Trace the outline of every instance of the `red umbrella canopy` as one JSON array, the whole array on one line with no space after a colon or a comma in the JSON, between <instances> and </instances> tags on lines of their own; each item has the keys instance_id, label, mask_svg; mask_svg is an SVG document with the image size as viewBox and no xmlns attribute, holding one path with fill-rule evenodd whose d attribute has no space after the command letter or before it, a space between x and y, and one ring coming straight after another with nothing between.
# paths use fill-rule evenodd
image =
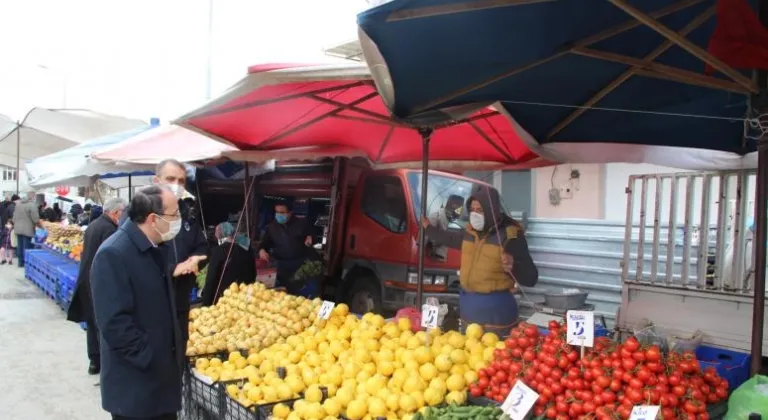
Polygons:
<instances>
[{"instance_id":1,"label":"red umbrella canopy","mask_svg":"<svg viewBox=\"0 0 768 420\"><path fill-rule=\"evenodd\" d=\"M356 64L324 66L271 65L251 67L247 76L223 95L204 106L180 118L175 123L207 134L216 139L230 143L242 150L278 150L311 147L329 150L361 151L374 165L395 165L422 162L422 137L417 129L392 119L374 85L368 67ZM430 167L460 168L497 166L502 167L531 167L546 164L519 137L509 119L491 108L485 108L469 116L457 117L454 123L435 128L430 141Z\"/></svg>"}]
</instances>

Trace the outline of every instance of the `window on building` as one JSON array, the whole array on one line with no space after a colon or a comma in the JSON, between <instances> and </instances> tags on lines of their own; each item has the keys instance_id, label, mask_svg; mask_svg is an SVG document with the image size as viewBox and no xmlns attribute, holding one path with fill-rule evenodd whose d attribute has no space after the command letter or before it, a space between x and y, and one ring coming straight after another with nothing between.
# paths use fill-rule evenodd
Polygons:
<instances>
[{"instance_id":1,"label":"window on building","mask_svg":"<svg viewBox=\"0 0 768 420\"><path fill-rule=\"evenodd\" d=\"M18 172L15 168L7 167L3 167L3 181L15 181L17 180Z\"/></svg>"}]
</instances>

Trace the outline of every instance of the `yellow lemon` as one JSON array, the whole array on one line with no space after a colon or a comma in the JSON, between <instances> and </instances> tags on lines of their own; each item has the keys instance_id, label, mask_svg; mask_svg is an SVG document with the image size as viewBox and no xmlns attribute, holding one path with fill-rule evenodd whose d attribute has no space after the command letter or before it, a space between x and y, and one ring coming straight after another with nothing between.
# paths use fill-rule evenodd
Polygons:
<instances>
[{"instance_id":1,"label":"yellow lemon","mask_svg":"<svg viewBox=\"0 0 768 420\"><path fill-rule=\"evenodd\" d=\"M304 399L309 402L316 402L318 403L322 401L322 392L320 388L317 384L311 384L306 390L304 395Z\"/></svg>"},{"instance_id":2,"label":"yellow lemon","mask_svg":"<svg viewBox=\"0 0 768 420\"><path fill-rule=\"evenodd\" d=\"M290 414L290 408L285 405L286 404L278 403L273 407L272 412L272 416L279 419L287 419L289 414Z\"/></svg>"},{"instance_id":3,"label":"yellow lemon","mask_svg":"<svg viewBox=\"0 0 768 420\"><path fill-rule=\"evenodd\" d=\"M422 346L414 350L413 356L419 364L424 364L433 361L433 355L429 348Z\"/></svg>"},{"instance_id":4,"label":"yellow lemon","mask_svg":"<svg viewBox=\"0 0 768 420\"><path fill-rule=\"evenodd\" d=\"M333 398L328 398L322 405L325 412L327 416L330 416L335 418L338 417L341 412L342 408L340 402Z\"/></svg>"},{"instance_id":5,"label":"yellow lemon","mask_svg":"<svg viewBox=\"0 0 768 420\"><path fill-rule=\"evenodd\" d=\"M208 368L209 364L209 360L204 358L200 358L195 361L195 366L197 370L203 371Z\"/></svg>"},{"instance_id":6,"label":"yellow lemon","mask_svg":"<svg viewBox=\"0 0 768 420\"><path fill-rule=\"evenodd\" d=\"M406 317L402 317L397 319L397 325L401 332L410 331L411 331L412 327L410 319Z\"/></svg>"},{"instance_id":7,"label":"yellow lemon","mask_svg":"<svg viewBox=\"0 0 768 420\"><path fill-rule=\"evenodd\" d=\"M474 338L478 340L483 336L484 332L482 326L476 323L471 323L466 329L465 334L467 337Z\"/></svg>"},{"instance_id":8,"label":"yellow lemon","mask_svg":"<svg viewBox=\"0 0 768 420\"><path fill-rule=\"evenodd\" d=\"M246 396L250 401L257 402L261 400L263 398L263 394L261 388L257 387L252 387L254 388L249 389L246 395Z\"/></svg>"},{"instance_id":9,"label":"yellow lemon","mask_svg":"<svg viewBox=\"0 0 768 420\"><path fill-rule=\"evenodd\" d=\"M451 351L450 356L451 359L454 364L461 364L466 363L466 362L468 358L466 352L462 349L458 349L458 348Z\"/></svg>"},{"instance_id":10,"label":"yellow lemon","mask_svg":"<svg viewBox=\"0 0 768 420\"><path fill-rule=\"evenodd\" d=\"M487 333L486 333L482 336L481 341L486 347L492 347L496 345L499 341L499 340L498 336L494 333L489 332Z\"/></svg>"},{"instance_id":11,"label":"yellow lemon","mask_svg":"<svg viewBox=\"0 0 768 420\"><path fill-rule=\"evenodd\" d=\"M415 399L409 394L401 394L399 401L399 406L404 412L409 413L414 413L417 409L417 403Z\"/></svg>"},{"instance_id":12,"label":"yellow lemon","mask_svg":"<svg viewBox=\"0 0 768 420\"><path fill-rule=\"evenodd\" d=\"M336 392L335 399L342 407L347 407L353 399L354 393L348 388L341 388Z\"/></svg>"},{"instance_id":13,"label":"yellow lemon","mask_svg":"<svg viewBox=\"0 0 768 420\"><path fill-rule=\"evenodd\" d=\"M393 393L391 393L385 398L385 403L387 407L390 411L396 411L400 408L399 405L399 398L400 398L397 394Z\"/></svg>"},{"instance_id":14,"label":"yellow lemon","mask_svg":"<svg viewBox=\"0 0 768 420\"><path fill-rule=\"evenodd\" d=\"M451 391L445 398L446 403L450 404L463 405L467 399L466 392L462 391Z\"/></svg>"},{"instance_id":15,"label":"yellow lemon","mask_svg":"<svg viewBox=\"0 0 768 420\"><path fill-rule=\"evenodd\" d=\"M366 415L368 411L367 403L363 400L357 399L350 402L347 408L346 413L346 417L351 420L359 420L363 419Z\"/></svg>"},{"instance_id":16,"label":"yellow lemon","mask_svg":"<svg viewBox=\"0 0 768 420\"><path fill-rule=\"evenodd\" d=\"M418 370L420 375L424 380L429 381L436 377L438 373L437 368L431 363L427 363L420 366Z\"/></svg>"},{"instance_id":17,"label":"yellow lemon","mask_svg":"<svg viewBox=\"0 0 768 420\"><path fill-rule=\"evenodd\" d=\"M430 406L435 406L441 403L443 399L443 394L437 390L433 388L429 388L424 391L423 396L425 403Z\"/></svg>"},{"instance_id":18,"label":"yellow lemon","mask_svg":"<svg viewBox=\"0 0 768 420\"><path fill-rule=\"evenodd\" d=\"M452 374L445 383L449 391L460 391L466 389L466 381L463 375L459 374Z\"/></svg>"},{"instance_id":19,"label":"yellow lemon","mask_svg":"<svg viewBox=\"0 0 768 420\"><path fill-rule=\"evenodd\" d=\"M469 384L471 384L477 381L478 380L478 376L476 372L471 370L467 370L464 374L465 381Z\"/></svg>"},{"instance_id":20,"label":"yellow lemon","mask_svg":"<svg viewBox=\"0 0 768 420\"><path fill-rule=\"evenodd\" d=\"M387 411L387 407L384 401L377 397L373 397L368 399L367 403L368 407L368 414L372 417L377 418L375 417L386 416Z\"/></svg>"},{"instance_id":21,"label":"yellow lemon","mask_svg":"<svg viewBox=\"0 0 768 420\"><path fill-rule=\"evenodd\" d=\"M449 372L452 366L452 362L449 356L444 354L440 354L435 358L435 362L434 364L437 369L441 372Z\"/></svg>"}]
</instances>

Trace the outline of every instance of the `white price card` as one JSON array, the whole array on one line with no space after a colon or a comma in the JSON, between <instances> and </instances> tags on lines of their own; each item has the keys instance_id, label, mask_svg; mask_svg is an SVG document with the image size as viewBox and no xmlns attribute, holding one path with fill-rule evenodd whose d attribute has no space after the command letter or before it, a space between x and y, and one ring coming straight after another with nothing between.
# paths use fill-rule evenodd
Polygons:
<instances>
[{"instance_id":1,"label":"white price card","mask_svg":"<svg viewBox=\"0 0 768 420\"><path fill-rule=\"evenodd\" d=\"M335 306L335 303L330 301L323 301L318 313L318 318L321 319L326 320L330 318L331 313Z\"/></svg>"},{"instance_id":2,"label":"white price card","mask_svg":"<svg viewBox=\"0 0 768 420\"><path fill-rule=\"evenodd\" d=\"M529 387L521 380L517 380L517 381L507 397L501 406L502 411L508 415L513 420L523 420L535 404L539 396L539 394Z\"/></svg>"},{"instance_id":3,"label":"white price card","mask_svg":"<svg viewBox=\"0 0 768 420\"><path fill-rule=\"evenodd\" d=\"M649 406L646 405L642 406L634 406L630 416L630 420L656 420L660 410L660 406Z\"/></svg>"},{"instance_id":4,"label":"white price card","mask_svg":"<svg viewBox=\"0 0 768 420\"><path fill-rule=\"evenodd\" d=\"M433 305L424 304L422 305L421 320L421 327L430 329L437 328L439 308Z\"/></svg>"},{"instance_id":5,"label":"white price card","mask_svg":"<svg viewBox=\"0 0 768 420\"><path fill-rule=\"evenodd\" d=\"M594 313L590 311L576 311L572 310L567 312L566 316L567 324L567 343L571 345L587 347L594 347Z\"/></svg>"}]
</instances>

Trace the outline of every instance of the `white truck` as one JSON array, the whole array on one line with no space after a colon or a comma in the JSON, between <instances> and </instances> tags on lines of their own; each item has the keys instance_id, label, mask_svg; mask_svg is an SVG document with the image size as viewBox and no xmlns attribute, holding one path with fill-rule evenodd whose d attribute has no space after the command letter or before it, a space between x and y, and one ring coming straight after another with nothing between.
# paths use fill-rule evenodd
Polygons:
<instances>
[{"instance_id":1,"label":"white truck","mask_svg":"<svg viewBox=\"0 0 768 420\"><path fill-rule=\"evenodd\" d=\"M667 334L686 336L698 331L703 332L703 343L746 353L750 352L752 326L754 270L752 231L755 189L755 172L748 171L703 172L639 175L630 176L627 190L627 210L622 271L622 297L617 322L618 329L631 333L638 324L647 319ZM768 355L768 340L763 341L763 356Z\"/></svg>"}]
</instances>

